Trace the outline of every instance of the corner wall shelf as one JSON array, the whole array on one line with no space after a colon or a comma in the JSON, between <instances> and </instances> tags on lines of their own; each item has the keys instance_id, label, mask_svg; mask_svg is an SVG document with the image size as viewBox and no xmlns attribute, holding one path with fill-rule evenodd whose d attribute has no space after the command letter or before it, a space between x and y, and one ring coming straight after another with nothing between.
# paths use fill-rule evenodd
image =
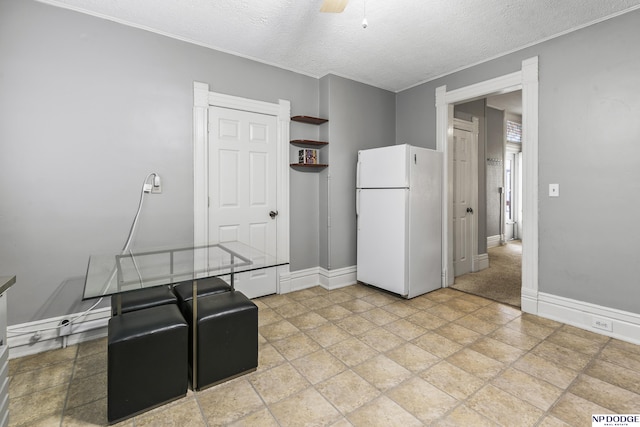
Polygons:
<instances>
[{"instance_id":1,"label":"corner wall shelf","mask_svg":"<svg viewBox=\"0 0 640 427\"><path fill-rule=\"evenodd\" d=\"M292 140L289 142L293 145L304 146L321 146L328 145L328 142L319 141L313 140L300 139L296 140Z\"/></svg>"},{"instance_id":2,"label":"corner wall shelf","mask_svg":"<svg viewBox=\"0 0 640 427\"><path fill-rule=\"evenodd\" d=\"M328 122L328 119L319 118L315 117L300 115L296 116L291 117L292 122L293 121L310 124L319 125Z\"/></svg>"},{"instance_id":3,"label":"corner wall shelf","mask_svg":"<svg viewBox=\"0 0 640 427\"><path fill-rule=\"evenodd\" d=\"M310 150L314 152L313 156L315 159L317 153L319 159L320 149L329 144L328 142L322 141L303 139L290 140L290 145L305 147L319 147L319 150ZM302 171L316 171L328 167L328 164L318 163L291 163L289 167ZM308 116L299 115L291 117L291 121L315 125L320 125L329 121L326 119Z\"/></svg>"},{"instance_id":4,"label":"corner wall shelf","mask_svg":"<svg viewBox=\"0 0 640 427\"><path fill-rule=\"evenodd\" d=\"M328 164L309 164L297 163L293 163L289 165L291 166L289 167L304 169L320 169L328 167Z\"/></svg>"}]
</instances>

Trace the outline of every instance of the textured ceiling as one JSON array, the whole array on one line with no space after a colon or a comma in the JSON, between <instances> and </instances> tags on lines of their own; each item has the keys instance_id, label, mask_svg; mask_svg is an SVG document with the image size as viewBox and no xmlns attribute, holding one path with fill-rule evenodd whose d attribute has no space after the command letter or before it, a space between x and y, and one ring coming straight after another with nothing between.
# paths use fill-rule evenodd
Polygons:
<instances>
[{"instance_id":1,"label":"textured ceiling","mask_svg":"<svg viewBox=\"0 0 640 427\"><path fill-rule=\"evenodd\" d=\"M487 97L487 105L491 107L506 111L507 112L515 114L522 115L522 92L523 91L519 90L503 94Z\"/></svg>"},{"instance_id":2,"label":"textured ceiling","mask_svg":"<svg viewBox=\"0 0 640 427\"><path fill-rule=\"evenodd\" d=\"M321 0L42 0L46 3L69 8L157 32L315 77L321 77L330 73L396 92L446 74L639 7L639 0L351 0L342 14L320 13ZM368 28L361 28L366 3Z\"/></svg>"}]
</instances>

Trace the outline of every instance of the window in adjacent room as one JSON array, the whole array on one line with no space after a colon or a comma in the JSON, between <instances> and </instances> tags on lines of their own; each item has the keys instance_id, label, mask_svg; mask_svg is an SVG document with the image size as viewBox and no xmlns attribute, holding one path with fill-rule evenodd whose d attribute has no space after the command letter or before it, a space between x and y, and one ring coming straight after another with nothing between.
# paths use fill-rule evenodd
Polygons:
<instances>
[{"instance_id":1,"label":"window in adjacent room","mask_svg":"<svg viewBox=\"0 0 640 427\"><path fill-rule=\"evenodd\" d=\"M522 127L521 123L511 121L507 120L507 142L522 143Z\"/></svg>"}]
</instances>

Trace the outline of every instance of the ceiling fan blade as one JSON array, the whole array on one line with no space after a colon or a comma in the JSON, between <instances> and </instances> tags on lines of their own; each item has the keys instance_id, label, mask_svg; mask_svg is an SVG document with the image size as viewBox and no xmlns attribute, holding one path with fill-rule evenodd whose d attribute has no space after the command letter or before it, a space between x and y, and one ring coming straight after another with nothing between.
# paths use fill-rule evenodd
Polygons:
<instances>
[{"instance_id":1,"label":"ceiling fan blade","mask_svg":"<svg viewBox=\"0 0 640 427\"><path fill-rule=\"evenodd\" d=\"M348 0L324 0L320 10L321 12L334 13L342 13L345 8L347 4Z\"/></svg>"}]
</instances>

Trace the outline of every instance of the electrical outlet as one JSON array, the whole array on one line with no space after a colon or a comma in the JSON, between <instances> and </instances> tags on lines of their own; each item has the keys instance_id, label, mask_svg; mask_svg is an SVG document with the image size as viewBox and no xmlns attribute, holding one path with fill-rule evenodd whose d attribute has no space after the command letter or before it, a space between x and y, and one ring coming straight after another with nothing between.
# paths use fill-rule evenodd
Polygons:
<instances>
[{"instance_id":1,"label":"electrical outlet","mask_svg":"<svg viewBox=\"0 0 640 427\"><path fill-rule=\"evenodd\" d=\"M153 177L151 193L154 194L158 194L162 193L162 189L160 176L154 172Z\"/></svg>"},{"instance_id":2,"label":"electrical outlet","mask_svg":"<svg viewBox=\"0 0 640 427\"><path fill-rule=\"evenodd\" d=\"M612 332L612 322L610 319L606 319L597 317L593 317L592 320L592 327Z\"/></svg>"},{"instance_id":3,"label":"electrical outlet","mask_svg":"<svg viewBox=\"0 0 640 427\"><path fill-rule=\"evenodd\" d=\"M60 322L59 329L59 335L60 337L67 336L71 334L71 323L69 320L65 319Z\"/></svg>"},{"instance_id":4,"label":"electrical outlet","mask_svg":"<svg viewBox=\"0 0 640 427\"><path fill-rule=\"evenodd\" d=\"M41 332L39 331L37 331L31 336L30 341L31 343L35 343L39 341L41 338Z\"/></svg>"}]
</instances>

